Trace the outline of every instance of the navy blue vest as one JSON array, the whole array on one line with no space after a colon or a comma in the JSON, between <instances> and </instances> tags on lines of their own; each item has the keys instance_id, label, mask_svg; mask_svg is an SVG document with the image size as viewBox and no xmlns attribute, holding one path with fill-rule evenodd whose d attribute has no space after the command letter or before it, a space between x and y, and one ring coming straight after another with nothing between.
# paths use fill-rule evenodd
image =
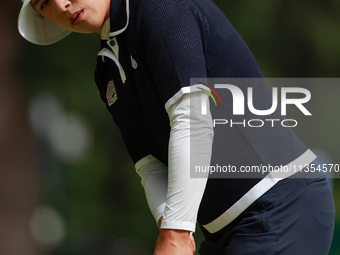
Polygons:
<instances>
[{"instance_id":1,"label":"navy blue vest","mask_svg":"<svg viewBox=\"0 0 340 255\"><path fill-rule=\"evenodd\" d=\"M250 78L263 76L250 50L222 12L209 0L182 0L178 1L160 0L130 0L129 25L124 32L116 36L119 47L119 61L125 73L126 79L123 84L122 76L114 61L105 57L98 57L95 78L101 97L119 128L132 159L135 163L150 153L167 165L169 135L170 131L169 120L165 107L166 102L171 98L183 87L190 86L190 79L205 77ZM245 164L286 164L297 158L307 149L294 134L290 128L233 128L223 136L221 140L214 140L212 163L220 161L236 165ZM209 179L199 211L198 220L202 225L212 221L232 205L261 179L223 179ZM125 0L111 1L111 31L120 30L126 23ZM265 107L272 98L268 86L259 87ZM101 47L109 48L105 40L101 40ZM281 118L276 111L276 117Z\"/></svg>"}]
</instances>

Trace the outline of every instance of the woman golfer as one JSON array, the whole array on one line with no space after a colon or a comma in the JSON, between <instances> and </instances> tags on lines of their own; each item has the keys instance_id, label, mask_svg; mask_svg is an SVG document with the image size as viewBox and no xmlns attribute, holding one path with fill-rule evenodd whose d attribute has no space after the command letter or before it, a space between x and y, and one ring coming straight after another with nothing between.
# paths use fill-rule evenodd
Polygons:
<instances>
[{"instance_id":1,"label":"woman golfer","mask_svg":"<svg viewBox=\"0 0 340 255\"><path fill-rule=\"evenodd\" d=\"M224 110L228 120L234 117L231 97L245 93L248 85L236 84L223 90L236 93L215 93L212 83L205 85L208 78L261 78L262 74L249 49L224 15L211 0L24 0L18 22L20 34L30 42L41 45L47 45L57 42L72 32L87 33L98 33L101 41L95 73L95 80L102 99L118 127L144 187L149 207L160 229L154 252L155 255L192 255L196 249L192 234L197 222L206 238L200 245L199 253L205 255L243 255L247 254L322 255L328 254L332 239L334 220L334 205L331 191L322 175L304 179L299 173L289 172L279 176L268 173L261 176L242 178L226 172L222 178L214 178L205 170L197 178L193 176L193 166L219 166L223 163L239 170L244 166L308 166L313 163L315 156L287 127L266 125L256 128L234 119L233 125L227 127L214 127L216 114L208 109ZM270 89L262 82L253 87L257 92L257 109L266 109L272 98ZM221 104L204 107L206 111L202 113L202 102L207 102L210 93ZM281 119L280 113L276 110L273 114L274 119ZM251 118L251 113L246 111L243 118ZM202 80L190 82L194 78Z\"/></svg>"}]
</instances>

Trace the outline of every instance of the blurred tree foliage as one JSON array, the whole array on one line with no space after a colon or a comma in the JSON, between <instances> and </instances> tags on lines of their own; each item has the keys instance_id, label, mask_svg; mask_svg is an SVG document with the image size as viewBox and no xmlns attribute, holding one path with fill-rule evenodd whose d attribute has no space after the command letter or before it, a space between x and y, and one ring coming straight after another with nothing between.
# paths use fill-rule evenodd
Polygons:
<instances>
[{"instance_id":1,"label":"blurred tree foliage","mask_svg":"<svg viewBox=\"0 0 340 255\"><path fill-rule=\"evenodd\" d=\"M128 156L118 131L100 99L93 77L97 51L99 50L99 40L97 35L85 35L74 34L52 46L36 46L21 40L20 57L17 70L28 98L32 98L43 92L51 93L58 98L67 111L77 112L90 124L93 137L93 146L82 159L76 162L65 162L60 159L39 140L37 152L42 153L48 158L41 162L40 172L42 176L41 189L41 202L53 206L58 209L66 220L67 234L61 246L51 251L51 254L87 254L110 254L111 244L118 238L132 236L144 240L151 251L157 236L157 227L148 209L139 178L135 173L134 167ZM338 77L340 60L340 35L339 31L340 19L340 0L304 0L296 1L290 0L264 1L243 0L237 1L215 0L216 4L220 7L242 36L255 56L266 77ZM333 120L326 119L333 128L328 129L319 125L320 130L311 129L298 131L306 144L327 149L335 162L340 163L338 141L339 119ZM340 94L339 89L337 94L325 95L332 102L337 102ZM323 136L328 142L318 138L320 132L330 131ZM335 184L335 197L339 197L338 180ZM338 115L336 106L333 117ZM199 233L197 239L201 240Z\"/></svg>"}]
</instances>

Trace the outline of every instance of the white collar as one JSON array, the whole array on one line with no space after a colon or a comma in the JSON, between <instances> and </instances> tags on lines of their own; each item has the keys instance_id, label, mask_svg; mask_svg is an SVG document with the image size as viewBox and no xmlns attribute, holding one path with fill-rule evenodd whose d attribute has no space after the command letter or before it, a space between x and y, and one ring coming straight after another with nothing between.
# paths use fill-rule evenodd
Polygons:
<instances>
[{"instance_id":1,"label":"white collar","mask_svg":"<svg viewBox=\"0 0 340 255\"><path fill-rule=\"evenodd\" d=\"M101 36L100 34L101 39L106 40L108 40L110 35L110 18L108 18L105 22L102 28L102 29Z\"/></svg>"}]
</instances>

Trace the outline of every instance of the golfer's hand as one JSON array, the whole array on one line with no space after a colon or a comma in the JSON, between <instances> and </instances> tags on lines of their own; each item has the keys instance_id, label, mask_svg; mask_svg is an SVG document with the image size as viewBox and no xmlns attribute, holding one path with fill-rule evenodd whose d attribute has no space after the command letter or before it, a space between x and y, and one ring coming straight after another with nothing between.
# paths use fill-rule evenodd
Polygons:
<instances>
[{"instance_id":1,"label":"golfer's hand","mask_svg":"<svg viewBox=\"0 0 340 255\"><path fill-rule=\"evenodd\" d=\"M193 237L189 231L181 230L161 229L155 247L154 255L194 255L196 247L195 246L195 242Z\"/></svg>"}]
</instances>

